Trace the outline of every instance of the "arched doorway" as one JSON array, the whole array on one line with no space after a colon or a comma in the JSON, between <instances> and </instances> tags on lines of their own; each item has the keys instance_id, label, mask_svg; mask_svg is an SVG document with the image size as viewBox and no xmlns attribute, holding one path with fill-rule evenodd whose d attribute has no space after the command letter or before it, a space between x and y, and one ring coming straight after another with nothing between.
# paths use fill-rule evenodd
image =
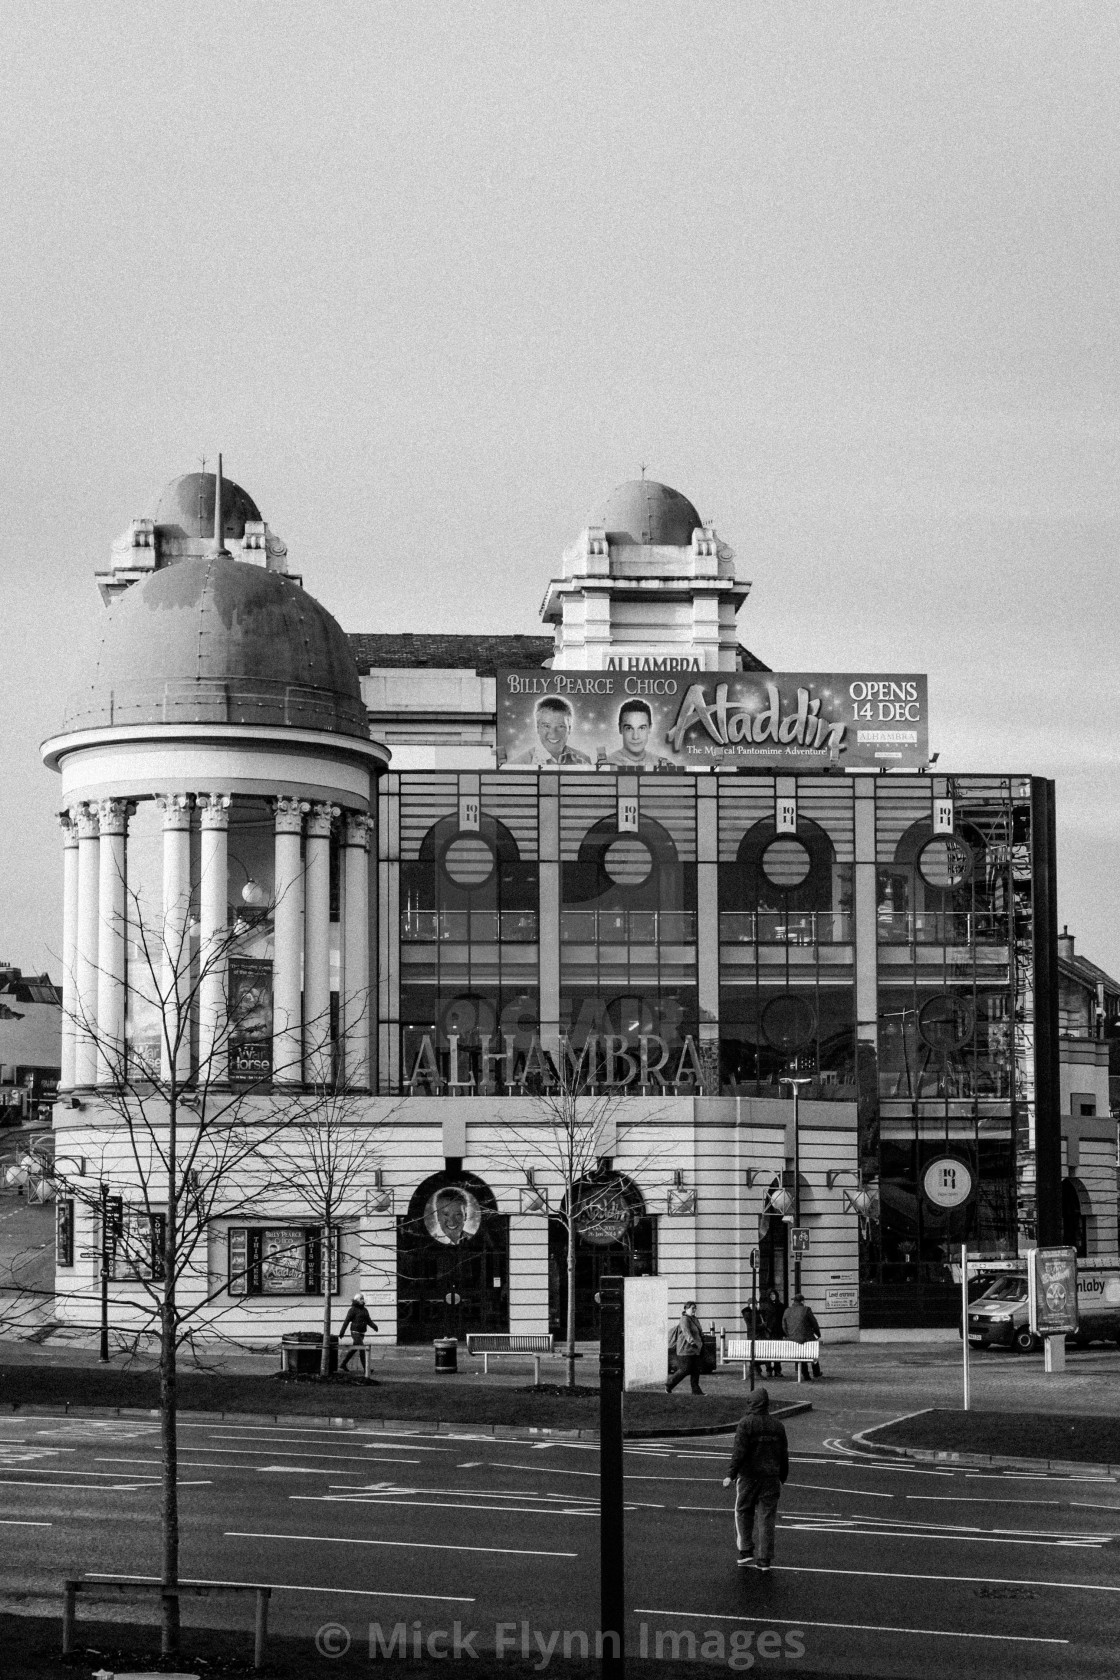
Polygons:
<instances>
[{"instance_id":1,"label":"arched doorway","mask_svg":"<svg viewBox=\"0 0 1120 1680\"><path fill-rule=\"evenodd\" d=\"M1087 1216L1091 1210L1088 1196L1080 1180L1075 1177L1067 1177L1062 1181L1061 1190L1063 1241L1066 1246L1073 1247L1078 1257L1087 1257Z\"/></svg>"},{"instance_id":2,"label":"arched doorway","mask_svg":"<svg viewBox=\"0 0 1120 1680\"><path fill-rule=\"evenodd\" d=\"M428 1177L414 1192L406 1215L398 1220L397 1253L398 1341L404 1343L424 1342L438 1336L462 1337L470 1331L509 1331L508 1248L508 1216L499 1213L493 1193L483 1180L468 1172L443 1172Z\"/></svg>"},{"instance_id":3,"label":"arched doorway","mask_svg":"<svg viewBox=\"0 0 1120 1680\"><path fill-rule=\"evenodd\" d=\"M621 1173L606 1171L585 1180L575 1187L576 1223L576 1337L581 1340L599 1339L599 1280L604 1274L655 1275L657 1270L657 1240L656 1219L647 1213L640 1190ZM566 1336L568 1292L567 1255L567 1198L558 1215L549 1222L549 1301L551 1330L558 1338Z\"/></svg>"}]
</instances>

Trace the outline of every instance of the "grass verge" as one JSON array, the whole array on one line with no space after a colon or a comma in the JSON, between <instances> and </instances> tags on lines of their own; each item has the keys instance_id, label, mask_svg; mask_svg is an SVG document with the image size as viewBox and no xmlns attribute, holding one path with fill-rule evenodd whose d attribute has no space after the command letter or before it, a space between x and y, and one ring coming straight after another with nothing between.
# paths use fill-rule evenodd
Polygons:
<instances>
[{"instance_id":1,"label":"grass verge","mask_svg":"<svg viewBox=\"0 0 1120 1680\"><path fill-rule=\"evenodd\" d=\"M1120 1465L1120 1416L1036 1414L1018 1412L930 1410L866 1432L866 1440L891 1446L1066 1461Z\"/></svg>"}]
</instances>

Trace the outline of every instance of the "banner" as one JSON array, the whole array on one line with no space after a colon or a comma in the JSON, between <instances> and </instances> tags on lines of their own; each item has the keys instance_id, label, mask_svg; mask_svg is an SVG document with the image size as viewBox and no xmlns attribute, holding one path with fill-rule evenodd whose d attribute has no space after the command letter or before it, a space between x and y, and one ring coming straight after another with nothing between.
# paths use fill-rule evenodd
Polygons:
<instances>
[{"instance_id":1,"label":"banner","mask_svg":"<svg viewBox=\"0 0 1120 1680\"><path fill-rule=\"evenodd\" d=\"M501 769L668 771L718 765L801 768L835 767L919 769L929 761L926 675L717 672L534 671L500 670L497 680L497 751Z\"/></svg>"},{"instance_id":2,"label":"banner","mask_svg":"<svg viewBox=\"0 0 1120 1680\"><path fill-rule=\"evenodd\" d=\"M272 1072L272 1033L273 1029L272 962L253 959L231 958L228 965L229 1028L228 1076L231 1081L255 1082L268 1079Z\"/></svg>"},{"instance_id":3,"label":"banner","mask_svg":"<svg viewBox=\"0 0 1120 1680\"><path fill-rule=\"evenodd\" d=\"M1035 1248L1028 1251L1027 1267L1029 1324L1032 1332L1040 1336L1075 1333L1078 1327L1078 1283L1076 1250L1071 1247Z\"/></svg>"}]
</instances>

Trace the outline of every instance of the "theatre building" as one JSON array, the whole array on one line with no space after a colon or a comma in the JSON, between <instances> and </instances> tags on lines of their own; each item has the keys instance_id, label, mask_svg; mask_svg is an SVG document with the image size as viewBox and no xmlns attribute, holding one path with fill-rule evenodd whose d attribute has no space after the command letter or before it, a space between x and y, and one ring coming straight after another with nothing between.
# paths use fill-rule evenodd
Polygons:
<instances>
[{"instance_id":1,"label":"theatre building","mask_svg":"<svg viewBox=\"0 0 1120 1680\"><path fill-rule=\"evenodd\" d=\"M144 1200L112 1090L122 1065L172 1071L150 975L152 942L187 952L197 990L176 1065L191 1105L225 1103L263 1147L216 1196L194 1287L226 1334L262 1342L321 1320L323 1286L364 1291L383 1340L417 1341L470 1330L561 1331L566 1309L564 1214L576 1205L578 1335L597 1336L597 1281L605 1270L665 1275L672 1311L692 1296L705 1323L737 1328L757 1250L761 1285L790 1294L796 1271L828 1339L854 1339L861 1325L954 1322L951 1263L962 1241L993 1260L1062 1235L1053 786L1023 771L952 777L929 765L926 679L920 672L772 672L739 641L750 584L737 577L733 552L681 494L645 479L619 486L592 515L544 588L542 635L347 634L306 591L248 493L196 473L175 481L112 549L93 661L77 680L44 761L61 776L67 1021L55 1152L72 1165L72 1240L58 1267L59 1317L91 1321L97 1310L94 1214L82 1186L102 1177L159 1231L157 1189ZM269 1172L278 1128L329 1089L361 1151L334 1256L326 1257L313 1203ZM593 1132L578 1176L561 1170L550 1116L565 1089ZM141 1302L136 1255L118 1267L116 1300Z\"/></svg>"}]
</instances>

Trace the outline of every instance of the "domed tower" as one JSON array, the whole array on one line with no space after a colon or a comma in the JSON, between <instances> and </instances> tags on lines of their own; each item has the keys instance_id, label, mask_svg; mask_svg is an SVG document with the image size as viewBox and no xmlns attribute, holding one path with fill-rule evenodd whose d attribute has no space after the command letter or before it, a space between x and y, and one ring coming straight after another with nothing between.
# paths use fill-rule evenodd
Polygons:
<instances>
[{"instance_id":1,"label":"domed tower","mask_svg":"<svg viewBox=\"0 0 1120 1680\"><path fill-rule=\"evenodd\" d=\"M563 558L563 574L550 583L542 608L542 619L555 625L556 649L552 668L688 670L736 670L741 664L735 620L751 586L736 579L733 553L683 494L661 483L643 478L618 485L590 515L587 526Z\"/></svg>"},{"instance_id":2,"label":"domed tower","mask_svg":"<svg viewBox=\"0 0 1120 1680\"><path fill-rule=\"evenodd\" d=\"M202 1082L318 1084L343 1075L349 1088L369 1088L369 855L376 777L388 763L388 750L370 739L357 671L347 638L335 619L280 567L284 557L245 491L222 482L220 472L176 479L157 503L149 565L114 568L98 578L108 605L89 664L66 702L62 730L42 745L44 762L61 775L64 811L64 1028L62 1086L69 1091L117 1084L124 1061L171 1072L155 1004L156 993L192 989L197 1003L176 1063L180 1078Z\"/></svg>"}]
</instances>

